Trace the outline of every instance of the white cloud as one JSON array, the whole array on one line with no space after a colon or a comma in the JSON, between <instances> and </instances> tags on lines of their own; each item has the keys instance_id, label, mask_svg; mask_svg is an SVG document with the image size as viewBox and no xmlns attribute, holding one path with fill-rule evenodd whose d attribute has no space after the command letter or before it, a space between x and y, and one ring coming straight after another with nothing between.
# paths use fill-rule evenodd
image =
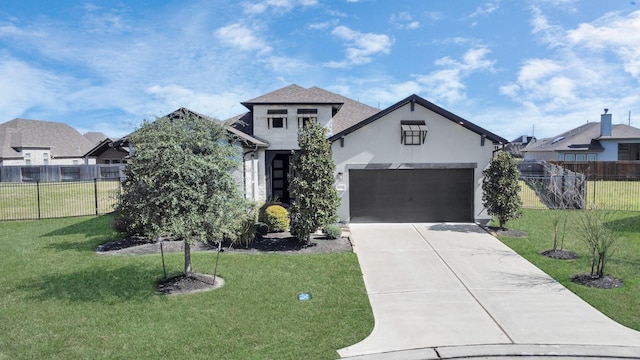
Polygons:
<instances>
[{"instance_id":1,"label":"white cloud","mask_svg":"<svg viewBox=\"0 0 640 360\"><path fill-rule=\"evenodd\" d=\"M239 49L247 51L269 52L273 49L265 43L266 42L258 37L252 29L237 23L223 27L216 30L215 34L218 39L229 45Z\"/></svg>"},{"instance_id":2,"label":"white cloud","mask_svg":"<svg viewBox=\"0 0 640 360\"><path fill-rule=\"evenodd\" d=\"M636 11L627 17L624 17L617 14L607 14L595 23L591 24L582 24L576 29L567 32L567 37L571 45L579 47L583 47L593 52L611 51L615 53L622 63L625 70L635 78L640 78L640 11Z\"/></svg>"},{"instance_id":3,"label":"white cloud","mask_svg":"<svg viewBox=\"0 0 640 360\"><path fill-rule=\"evenodd\" d=\"M247 110L239 105L241 101L245 100L242 95L231 92L226 92L214 94L198 91L181 86L181 85L172 84L170 85L154 85L147 88L145 92L153 97L159 104L163 104L162 109L165 113L155 115L161 115L177 109L181 107L185 107L203 114L222 120L243 112ZM158 109L153 109L153 111L158 111Z\"/></svg>"},{"instance_id":4,"label":"white cloud","mask_svg":"<svg viewBox=\"0 0 640 360\"><path fill-rule=\"evenodd\" d=\"M417 80L423 87L423 92L427 93L429 98L445 102L450 104L462 101L466 98L464 79L477 72L494 72L493 67L496 61L486 58L491 51L487 48L484 47L480 48L474 48L467 50L460 60L456 60L450 57L445 57L438 60L434 63L444 69L434 71L426 75L418 76Z\"/></svg>"},{"instance_id":5,"label":"white cloud","mask_svg":"<svg viewBox=\"0 0 640 360\"><path fill-rule=\"evenodd\" d=\"M474 12L466 17L467 18L473 18L475 17L488 15L494 12L500 8L500 0L493 0L495 1L491 1L487 2L481 6L478 6Z\"/></svg>"},{"instance_id":6,"label":"white cloud","mask_svg":"<svg viewBox=\"0 0 640 360\"><path fill-rule=\"evenodd\" d=\"M316 6L319 2L316 0L263 0L265 1L253 2L245 2L242 4L245 13L252 14L261 14L271 9L282 13L291 11L295 7L307 7Z\"/></svg>"},{"instance_id":7,"label":"white cloud","mask_svg":"<svg viewBox=\"0 0 640 360\"><path fill-rule=\"evenodd\" d=\"M398 13L392 14L390 18L390 22L399 28L402 29L414 30L420 27L420 22L414 19L412 14L408 12L402 12Z\"/></svg>"},{"instance_id":8,"label":"white cloud","mask_svg":"<svg viewBox=\"0 0 640 360\"><path fill-rule=\"evenodd\" d=\"M539 7L532 7L531 10L532 16L531 20L532 28L532 34L539 36L542 42L552 47L560 46L564 45L564 29L560 26L550 24L547 18Z\"/></svg>"},{"instance_id":9,"label":"white cloud","mask_svg":"<svg viewBox=\"0 0 640 360\"><path fill-rule=\"evenodd\" d=\"M393 42L386 34L362 33L351 29L345 26L337 26L331 33L346 42L346 59L339 62L331 62L327 64L330 67L340 68L341 67L347 67L351 65L359 65L368 63L372 61L372 57L379 54L389 54Z\"/></svg>"},{"instance_id":10,"label":"white cloud","mask_svg":"<svg viewBox=\"0 0 640 360\"><path fill-rule=\"evenodd\" d=\"M2 80L0 83L0 109L3 109L3 117L7 117L10 119L17 117L31 109L41 107L60 108L65 106L56 99L59 97L60 85L64 80L44 70L36 68L18 60L10 58L0 58L0 77Z\"/></svg>"}]
</instances>

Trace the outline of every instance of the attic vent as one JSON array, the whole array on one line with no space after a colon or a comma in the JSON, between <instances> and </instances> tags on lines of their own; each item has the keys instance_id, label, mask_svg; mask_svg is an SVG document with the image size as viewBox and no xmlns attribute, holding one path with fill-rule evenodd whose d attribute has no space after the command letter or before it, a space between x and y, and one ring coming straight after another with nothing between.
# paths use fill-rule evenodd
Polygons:
<instances>
[{"instance_id":1,"label":"attic vent","mask_svg":"<svg viewBox=\"0 0 640 360\"><path fill-rule=\"evenodd\" d=\"M552 142L552 144L554 144L565 139L565 137L563 136L562 136L555 138Z\"/></svg>"}]
</instances>

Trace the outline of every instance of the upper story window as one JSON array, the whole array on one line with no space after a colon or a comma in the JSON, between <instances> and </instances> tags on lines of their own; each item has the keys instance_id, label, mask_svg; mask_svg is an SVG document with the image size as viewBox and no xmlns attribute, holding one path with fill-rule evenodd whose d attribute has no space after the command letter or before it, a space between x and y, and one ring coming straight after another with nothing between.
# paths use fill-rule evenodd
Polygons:
<instances>
[{"instance_id":1,"label":"upper story window","mask_svg":"<svg viewBox=\"0 0 640 360\"><path fill-rule=\"evenodd\" d=\"M287 109L267 109L268 121L268 128L288 128L287 119L287 113L288 113Z\"/></svg>"},{"instance_id":2,"label":"upper story window","mask_svg":"<svg viewBox=\"0 0 640 360\"><path fill-rule=\"evenodd\" d=\"M426 139L427 129L425 121L416 121L403 120L401 123L401 143L405 145L422 145Z\"/></svg>"},{"instance_id":3,"label":"upper story window","mask_svg":"<svg viewBox=\"0 0 640 360\"><path fill-rule=\"evenodd\" d=\"M318 110L314 108L309 109L309 108L305 109L299 109L297 110L298 118L298 128L301 128L306 126L311 123L316 122L317 122L317 116Z\"/></svg>"},{"instance_id":4,"label":"upper story window","mask_svg":"<svg viewBox=\"0 0 640 360\"><path fill-rule=\"evenodd\" d=\"M31 153L25 153L24 156L25 161L25 165L31 165Z\"/></svg>"}]
</instances>

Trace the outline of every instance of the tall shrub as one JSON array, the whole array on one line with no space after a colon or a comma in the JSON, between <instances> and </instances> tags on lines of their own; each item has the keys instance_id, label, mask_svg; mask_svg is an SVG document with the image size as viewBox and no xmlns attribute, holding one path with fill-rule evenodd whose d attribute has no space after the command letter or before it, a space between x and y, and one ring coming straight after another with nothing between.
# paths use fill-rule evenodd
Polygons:
<instances>
[{"instance_id":1,"label":"tall shrub","mask_svg":"<svg viewBox=\"0 0 640 360\"><path fill-rule=\"evenodd\" d=\"M483 193L483 204L487 210L488 214L497 217L501 229L504 229L504 224L509 220L517 218L521 215L520 210L522 203L520 196L519 173L516 160L512 156L505 152L499 152L491 161L489 165L483 172L483 181L482 185Z\"/></svg>"},{"instance_id":2,"label":"tall shrub","mask_svg":"<svg viewBox=\"0 0 640 360\"><path fill-rule=\"evenodd\" d=\"M337 210L340 202L335 185L334 175L335 167L331 154L330 144L326 137L326 129L316 123L310 123L300 130L298 134L298 141L300 149L292 161L292 165L295 175L290 181L290 189L294 199L290 212L292 220L291 225L291 232L301 240L308 242L311 234L323 226L335 223L337 219Z\"/></svg>"},{"instance_id":3,"label":"tall shrub","mask_svg":"<svg viewBox=\"0 0 640 360\"><path fill-rule=\"evenodd\" d=\"M239 151L228 141L225 128L218 123L197 117L186 115L180 118L161 117L152 122L146 121L129 138L135 150L125 172L126 176L118 202L116 214L116 223L123 224L150 237L171 236L184 240L184 273L189 275L191 271L190 245L197 241L221 241L224 234L238 234L240 221L246 217L247 206L230 171L239 166Z\"/></svg>"}]
</instances>

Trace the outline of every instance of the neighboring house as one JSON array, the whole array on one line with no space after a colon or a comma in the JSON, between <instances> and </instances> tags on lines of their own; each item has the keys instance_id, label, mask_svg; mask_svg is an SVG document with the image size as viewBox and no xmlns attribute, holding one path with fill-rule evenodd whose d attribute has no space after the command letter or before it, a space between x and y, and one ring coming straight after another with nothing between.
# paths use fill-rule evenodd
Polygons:
<instances>
[{"instance_id":1,"label":"neighboring house","mask_svg":"<svg viewBox=\"0 0 640 360\"><path fill-rule=\"evenodd\" d=\"M129 149L116 139L107 138L105 137L84 155L86 163L99 164L122 164L126 163L126 160L129 155Z\"/></svg>"},{"instance_id":2,"label":"neighboring house","mask_svg":"<svg viewBox=\"0 0 640 360\"><path fill-rule=\"evenodd\" d=\"M482 171L489 163L496 149L506 144L506 140L416 95L411 96L381 111L377 109L316 87L305 89L295 84L242 103L250 111L231 119L227 123L251 137L244 144L244 181L246 197L257 200L276 199L286 203L292 200L288 190L288 176L293 175L290 165L292 155L298 149L297 132L308 121L318 122L327 128L336 167L336 184L341 200L339 211L340 220L346 222L379 222L484 221L491 219L482 205Z\"/></svg>"},{"instance_id":3,"label":"neighboring house","mask_svg":"<svg viewBox=\"0 0 640 360\"><path fill-rule=\"evenodd\" d=\"M601 123L588 123L553 137L530 142L523 150L524 160L539 161L566 161L570 162L640 160L640 129L622 124L612 124L611 114L605 108L605 113L601 115Z\"/></svg>"},{"instance_id":4,"label":"neighboring house","mask_svg":"<svg viewBox=\"0 0 640 360\"><path fill-rule=\"evenodd\" d=\"M522 150L531 142L537 139L533 136L523 135L515 139L510 142L505 146L504 151L508 153L517 158L523 158Z\"/></svg>"},{"instance_id":5,"label":"neighboring house","mask_svg":"<svg viewBox=\"0 0 640 360\"><path fill-rule=\"evenodd\" d=\"M91 133L90 140L68 125L63 123L24 119L19 118L0 124L0 165L6 166L15 165L79 165L85 163L84 154L97 144L93 142L97 137L95 133Z\"/></svg>"}]
</instances>

